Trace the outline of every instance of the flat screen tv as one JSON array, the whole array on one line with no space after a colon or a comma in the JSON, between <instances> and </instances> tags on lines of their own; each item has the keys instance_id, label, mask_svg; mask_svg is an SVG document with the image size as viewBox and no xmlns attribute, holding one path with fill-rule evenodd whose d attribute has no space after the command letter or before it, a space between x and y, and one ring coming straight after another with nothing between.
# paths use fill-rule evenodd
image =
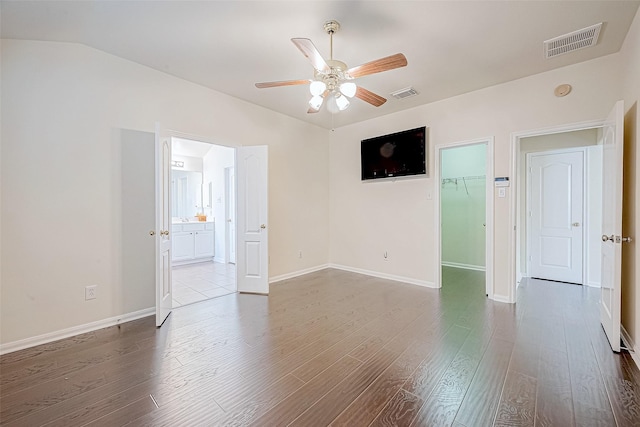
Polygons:
<instances>
[{"instance_id":1,"label":"flat screen tv","mask_svg":"<svg viewBox=\"0 0 640 427\"><path fill-rule=\"evenodd\" d=\"M426 175L426 143L425 139L426 127L418 128L363 140L361 142L361 172L362 180L368 180L401 177L416 175Z\"/></svg>"}]
</instances>

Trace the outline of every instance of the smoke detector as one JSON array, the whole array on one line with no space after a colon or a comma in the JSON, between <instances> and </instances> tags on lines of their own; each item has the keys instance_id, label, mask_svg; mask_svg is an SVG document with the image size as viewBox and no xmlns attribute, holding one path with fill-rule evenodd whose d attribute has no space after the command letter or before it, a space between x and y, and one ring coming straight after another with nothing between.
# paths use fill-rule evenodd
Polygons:
<instances>
[{"instance_id":1,"label":"smoke detector","mask_svg":"<svg viewBox=\"0 0 640 427\"><path fill-rule=\"evenodd\" d=\"M603 23L600 23L545 41L544 42L544 54L547 59L578 50L596 45Z\"/></svg>"},{"instance_id":2,"label":"smoke detector","mask_svg":"<svg viewBox=\"0 0 640 427\"><path fill-rule=\"evenodd\" d=\"M567 95L571 92L572 88L572 86L568 84L561 84L555 88L554 93L556 97L563 97Z\"/></svg>"}]
</instances>

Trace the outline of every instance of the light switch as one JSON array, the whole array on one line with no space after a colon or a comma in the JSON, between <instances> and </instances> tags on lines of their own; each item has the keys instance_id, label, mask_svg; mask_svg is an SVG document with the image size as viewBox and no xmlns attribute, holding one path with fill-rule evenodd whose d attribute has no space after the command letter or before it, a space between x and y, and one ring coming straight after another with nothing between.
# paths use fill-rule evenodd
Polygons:
<instances>
[{"instance_id":1,"label":"light switch","mask_svg":"<svg viewBox=\"0 0 640 427\"><path fill-rule=\"evenodd\" d=\"M504 188L499 188L498 191L498 197L500 198L504 198L506 195L506 189Z\"/></svg>"}]
</instances>

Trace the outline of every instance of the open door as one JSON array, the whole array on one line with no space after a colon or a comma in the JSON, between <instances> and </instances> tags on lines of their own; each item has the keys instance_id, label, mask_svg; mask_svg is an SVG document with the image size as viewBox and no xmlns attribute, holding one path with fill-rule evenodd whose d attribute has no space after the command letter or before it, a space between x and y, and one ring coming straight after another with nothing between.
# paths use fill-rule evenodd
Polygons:
<instances>
[{"instance_id":1,"label":"open door","mask_svg":"<svg viewBox=\"0 0 640 427\"><path fill-rule=\"evenodd\" d=\"M610 344L614 352L620 352L621 292L622 199L623 159L623 126L624 112L623 101L618 101L609 115L603 129L603 161L602 234L601 275L601 322Z\"/></svg>"},{"instance_id":2,"label":"open door","mask_svg":"<svg viewBox=\"0 0 640 427\"><path fill-rule=\"evenodd\" d=\"M267 218L268 214L267 191L268 187L267 146L250 146L236 148L236 175L237 191L236 206L237 222L236 226L237 242L236 248L237 274L237 287L239 292L263 294L268 294L269 290L268 275L268 237Z\"/></svg>"},{"instance_id":3,"label":"open door","mask_svg":"<svg viewBox=\"0 0 640 427\"><path fill-rule=\"evenodd\" d=\"M170 198L171 172L171 141L170 136L162 132L159 124L156 123L155 136L156 206L156 225L155 230L156 236L156 326L161 326L171 312L172 304L171 261L171 207Z\"/></svg>"}]
</instances>

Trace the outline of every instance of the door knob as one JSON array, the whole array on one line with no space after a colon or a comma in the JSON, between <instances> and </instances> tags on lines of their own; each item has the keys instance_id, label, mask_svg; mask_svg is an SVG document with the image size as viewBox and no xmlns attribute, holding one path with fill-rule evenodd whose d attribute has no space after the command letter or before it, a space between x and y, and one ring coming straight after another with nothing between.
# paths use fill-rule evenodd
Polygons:
<instances>
[{"instance_id":1,"label":"door knob","mask_svg":"<svg viewBox=\"0 0 640 427\"><path fill-rule=\"evenodd\" d=\"M621 241L627 243L631 243L633 241L631 237L622 237Z\"/></svg>"},{"instance_id":2,"label":"door knob","mask_svg":"<svg viewBox=\"0 0 640 427\"><path fill-rule=\"evenodd\" d=\"M572 223L572 226L575 227L579 227L580 225L580 223L579 222L576 222Z\"/></svg>"},{"instance_id":3,"label":"door knob","mask_svg":"<svg viewBox=\"0 0 640 427\"><path fill-rule=\"evenodd\" d=\"M263 223L260 227L261 229L265 229L266 227L265 223L264 225Z\"/></svg>"},{"instance_id":4,"label":"door knob","mask_svg":"<svg viewBox=\"0 0 640 427\"><path fill-rule=\"evenodd\" d=\"M149 235L151 236L155 236L155 234L156 234L154 230L150 230L152 231L149 231Z\"/></svg>"},{"instance_id":5,"label":"door knob","mask_svg":"<svg viewBox=\"0 0 640 427\"><path fill-rule=\"evenodd\" d=\"M602 241L604 242L608 241L612 241L613 243L614 239L614 235L609 236L605 235L602 235Z\"/></svg>"},{"instance_id":6,"label":"door knob","mask_svg":"<svg viewBox=\"0 0 640 427\"><path fill-rule=\"evenodd\" d=\"M161 237L163 235L167 236L169 235L169 231L167 230L162 231L162 229L160 233Z\"/></svg>"}]
</instances>

